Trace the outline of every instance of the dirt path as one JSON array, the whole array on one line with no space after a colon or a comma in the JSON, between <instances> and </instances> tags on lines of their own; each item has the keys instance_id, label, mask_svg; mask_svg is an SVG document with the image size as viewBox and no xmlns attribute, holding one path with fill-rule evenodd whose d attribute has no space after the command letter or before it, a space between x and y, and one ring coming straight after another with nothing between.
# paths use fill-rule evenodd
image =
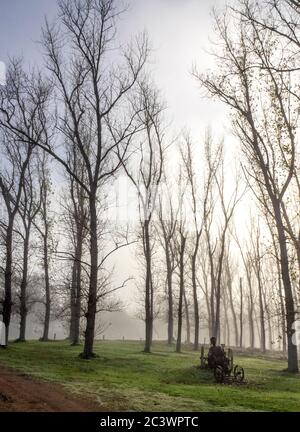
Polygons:
<instances>
[{"instance_id":1,"label":"dirt path","mask_svg":"<svg viewBox=\"0 0 300 432\"><path fill-rule=\"evenodd\" d=\"M39 381L31 377L19 373L11 369L0 366L0 412L15 411L28 412L28 411L37 412L88 412L105 411L109 409L85 398L78 398L64 390L60 385Z\"/></svg>"}]
</instances>

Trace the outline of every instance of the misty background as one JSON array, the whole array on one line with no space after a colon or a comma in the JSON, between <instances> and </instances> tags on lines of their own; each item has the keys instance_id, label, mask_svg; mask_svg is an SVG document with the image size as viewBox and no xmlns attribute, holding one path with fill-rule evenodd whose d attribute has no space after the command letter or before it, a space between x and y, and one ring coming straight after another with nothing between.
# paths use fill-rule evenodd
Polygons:
<instances>
[{"instance_id":1,"label":"misty background","mask_svg":"<svg viewBox=\"0 0 300 432\"><path fill-rule=\"evenodd\" d=\"M187 126L196 140L203 139L204 129L213 122L214 126L214 133L228 131L228 136L224 137L227 143L234 141L228 127L226 111L221 104L200 97L198 84L191 74L193 64L206 69L212 61L208 52L210 44L209 35L212 28L212 7L220 7L224 5L224 0L212 0L204 2L199 0L132 0L128 3L128 9L119 22L118 38L122 44L139 32L147 31L153 51L151 65L153 75L167 103L169 121L173 123L178 131ZM43 51L39 41L45 17L51 22L57 12L57 3L52 0L13 0L9 2L0 0L0 60L22 56L27 65L42 64ZM137 290L136 282L132 279L118 294L124 306L123 311L101 314L105 330L101 329L101 337L121 339L139 339L144 337L144 322L136 316ZM137 276L137 265L135 254L135 249L132 245L114 256L116 272L119 281L129 276ZM42 326L35 317L37 312L35 307L28 315L28 339L40 337ZM50 337L65 338L69 331L58 321L51 321ZM166 339L166 323L158 318L154 325L154 339ZM10 331L10 338L14 340L18 336L19 323L13 319ZM54 178L55 186L59 188L64 179L58 173Z\"/></svg>"}]
</instances>

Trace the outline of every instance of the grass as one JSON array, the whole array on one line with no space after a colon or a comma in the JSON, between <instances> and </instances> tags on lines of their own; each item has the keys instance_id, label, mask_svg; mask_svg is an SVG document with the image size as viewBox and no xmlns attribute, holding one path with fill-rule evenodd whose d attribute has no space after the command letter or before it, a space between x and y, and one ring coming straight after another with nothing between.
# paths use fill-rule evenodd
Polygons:
<instances>
[{"instance_id":1,"label":"grass","mask_svg":"<svg viewBox=\"0 0 300 432\"><path fill-rule=\"evenodd\" d=\"M217 385L211 372L194 367L199 364L199 353L188 351L178 354L174 353L173 349L160 343L153 344L153 354L143 354L142 344L137 342L102 341L95 344L96 359L87 361L77 357L83 347L70 347L67 342L31 342L20 344L10 344L8 349L0 351L0 364L15 368L24 373L42 379L62 383L68 391L89 396L112 410L151 411L300 411L300 375L292 375L285 372L286 362L279 359L258 358L242 355L235 358L235 362L244 367L247 381L244 385L228 384Z\"/></svg>"}]
</instances>

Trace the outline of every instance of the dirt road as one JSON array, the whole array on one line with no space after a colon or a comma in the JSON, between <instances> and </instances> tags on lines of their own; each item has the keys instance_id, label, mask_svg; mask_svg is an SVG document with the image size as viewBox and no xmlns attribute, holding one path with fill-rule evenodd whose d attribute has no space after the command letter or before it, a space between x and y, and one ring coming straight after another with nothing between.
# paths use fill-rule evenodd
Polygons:
<instances>
[{"instance_id":1,"label":"dirt road","mask_svg":"<svg viewBox=\"0 0 300 432\"><path fill-rule=\"evenodd\" d=\"M59 385L40 381L7 368L0 367L0 412L52 412L89 412L106 411L109 407L105 407L85 398L79 398L67 392Z\"/></svg>"}]
</instances>

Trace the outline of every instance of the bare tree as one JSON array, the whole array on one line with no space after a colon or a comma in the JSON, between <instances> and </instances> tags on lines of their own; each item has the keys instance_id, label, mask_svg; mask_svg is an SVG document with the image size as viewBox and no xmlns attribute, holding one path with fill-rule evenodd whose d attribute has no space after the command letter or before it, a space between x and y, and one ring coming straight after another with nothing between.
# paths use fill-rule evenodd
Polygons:
<instances>
[{"instance_id":1,"label":"bare tree","mask_svg":"<svg viewBox=\"0 0 300 432\"><path fill-rule=\"evenodd\" d=\"M274 232L274 227L268 223L269 230L271 235L274 255L275 262L277 273L277 282L279 299L280 309L279 320L281 328L281 331L279 332L279 336L282 341L282 349L285 354L287 348L286 343L286 318L285 309L284 298L282 290L282 281L280 267L280 259L279 248L277 242L276 236Z\"/></svg>"},{"instance_id":2,"label":"bare tree","mask_svg":"<svg viewBox=\"0 0 300 432\"><path fill-rule=\"evenodd\" d=\"M39 186L35 180L36 174L36 158L31 157L31 161L29 163L25 172L22 188L22 195L19 207L18 212L22 220L23 228L22 240L23 244L23 253L22 276L20 287L20 331L18 341L22 342L26 341L26 324L28 309L28 295L27 291L28 279L28 275L30 243L30 238L33 224L40 210L41 202L41 194L39 188Z\"/></svg>"},{"instance_id":3,"label":"bare tree","mask_svg":"<svg viewBox=\"0 0 300 432\"><path fill-rule=\"evenodd\" d=\"M42 262L44 277L45 299L44 297L45 313L43 323L43 334L40 340L45 342L49 340L49 331L51 315L51 294L50 271L50 265L51 257L55 248L52 230L53 222L53 218L50 213L51 180L48 157L46 153L42 153L39 157L39 163L38 174L41 193L41 202L38 215L38 219L33 223L42 240L42 244L41 248L42 252Z\"/></svg>"},{"instance_id":4,"label":"bare tree","mask_svg":"<svg viewBox=\"0 0 300 432\"><path fill-rule=\"evenodd\" d=\"M243 285L242 278L239 279L240 295L240 312L239 316L240 326L240 338L239 345L241 349L243 346L243 296L244 298L243 289Z\"/></svg>"},{"instance_id":5,"label":"bare tree","mask_svg":"<svg viewBox=\"0 0 300 432\"><path fill-rule=\"evenodd\" d=\"M257 226L253 226L253 230L252 231L253 235L251 240L253 241L252 249L253 265L255 272L257 283L258 290L259 308L260 331L260 335L261 347L262 352L266 352L266 341L265 318L265 309L263 299L264 294L262 271L262 262L263 256L261 251L260 238L260 228L258 223Z\"/></svg>"},{"instance_id":6,"label":"bare tree","mask_svg":"<svg viewBox=\"0 0 300 432\"><path fill-rule=\"evenodd\" d=\"M226 277L226 291L228 295L229 299L229 304L231 312L234 330L235 336L235 346L239 346L239 335L238 326L237 315L234 302L233 283L233 275L234 271L231 267L229 252L229 247L227 247L224 263L224 269Z\"/></svg>"},{"instance_id":7,"label":"bare tree","mask_svg":"<svg viewBox=\"0 0 300 432\"><path fill-rule=\"evenodd\" d=\"M177 335L176 348L176 352L179 353L181 352L182 337L183 315L183 307L185 287L185 252L187 236L186 231L184 218L180 218L182 219L178 225L178 241L177 239L178 245L177 244L178 252L178 259L179 263L178 267L179 275L179 294L178 315Z\"/></svg>"},{"instance_id":8,"label":"bare tree","mask_svg":"<svg viewBox=\"0 0 300 432\"><path fill-rule=\"evenodd\" d=\"M150 82L145 80L140 83L137 101L140 121L144 129L141 133L137 135L136 162L136 170L132 169L122 162L127 175L136 189L137 193L140 219L141 234L145 264L145 352L150 352L151 348L153 332L154 303L154 296L152 270L152 247L151 242L152 220L158 200L158 188L162 179L163 169L163 160L165 148L165 132L162 119L162 115L164 108L160 100L159 94Z\"/></svg>"},{"instance_id":9,"label":"bare tree","mask_svg":"<svg viewBox=\"0 0 300 432\"><path fill-rule=\"evenodd\" d=\"M253 261L251 251L251 245L247 244L246 242L242 245L238 235L234 234L233 236L238 246L238 248L243 265L244 269L244 273L246 277L247 283L248 317L248 322L250 345L251 349L254 349L255 345L254 315L255 301L254 289L253 284L253 275L254 271L253 266Z\"/></svg>"},{"instance_id":10,"label":"bare tree","mask_svg":"<svg viewBox=\"0 0 300 432\"><path fill-rule=\"evenodd\" d=\"M193 160L193 152L191 138L187 133L184 140L184 145L181 149L181 157L184 168L186 179L187 177L187 187L189 187L191 198L191 209L194 227L192 237L189 243L189 251L191 266L191 275L193 296L194 316L194 350L198 350L199 346L199 331L200 319L199 315L198 292L197 279L196 275L197 271L196 269L197 257L199 250L200 241L204 226L204 221L205 215L202 214L202 210L199 201L199 191L197 185L197 180ZM210 188L206 186L204 200L205 201L207 200L207 192ZM206 201L202 208L206 209Z\"/></svg>"},{"instance_id":11,"label":"bare tree","mask_svg":"<svg viewBox=\"0 0 300 432\"><path fill-rule=\"evenodd\" d=\"M176 266L174 248L175 247L174 238L177 222L176 210L175 210L170 193L167 193L167 200L168 204L164 206L162 197L159 195L159 209L158 214L159 224L158 222L159 238L165 255L166 271L167 302L168 306L168 345L172 344L174 337L174 304L173 281L173 274Z\"/></svg>"},{"instance_id":12,"label":"bare tree","mask_svg":"<svg viewBox=\"0 0 300 432\"><path fill-rule=\"evenodd\" d=\"M86 247L86 241L88 237L88 201L86 192L80 184L74 180L73 176L68 176L68 184L66 194L64 197L65 204L63 204L65 224L67 231L67 246L72 245L72 250L64 253L68 257L72 267L70 285L70 324L69 337L72 345L78 345L80 342L80 322L82 314L82 281L83 277L82 272L85 270L83 261ZM84 169L84 164L79 155L76 147L71 143L69 147L69 164L83 184L85 183L86 173Z\"/></svg>"}]
</instances>

